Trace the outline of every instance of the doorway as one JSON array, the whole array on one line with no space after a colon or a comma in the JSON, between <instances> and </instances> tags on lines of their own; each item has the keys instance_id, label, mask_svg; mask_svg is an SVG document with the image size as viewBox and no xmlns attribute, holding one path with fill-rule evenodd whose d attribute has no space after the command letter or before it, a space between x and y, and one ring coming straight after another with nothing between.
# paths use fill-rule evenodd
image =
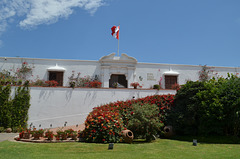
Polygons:
<instances>
[{"instance_id":1,"label":"doorway","mask_svg":"<svg viewBox=\"0 0 240 159\"><path fill-rule=\"evenodd\" d=\"M114 86L117 82L117 87L122 88L127 88L128 84L127 79L126 81L126 76L124 75L112 74L110 79L109 82L109 88L113 88L116 86Z\"/></svg>"}]
</instances>

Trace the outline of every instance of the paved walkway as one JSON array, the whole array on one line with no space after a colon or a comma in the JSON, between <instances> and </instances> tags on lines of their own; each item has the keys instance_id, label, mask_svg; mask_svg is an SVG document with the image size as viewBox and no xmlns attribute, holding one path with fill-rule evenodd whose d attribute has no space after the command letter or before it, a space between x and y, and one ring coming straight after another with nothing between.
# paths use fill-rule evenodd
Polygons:
<instances>
[{"instance_id":1,"label":"paved walkway","mask_svg":"<svg viewBox=\"0 0 240 159\"><path fill-rule=\"evenodd\" d=\"M0 133L0 142L7 140L12 141L14 141L14 137L18 135L18 133Z\"/></svg>"}]
</instances>

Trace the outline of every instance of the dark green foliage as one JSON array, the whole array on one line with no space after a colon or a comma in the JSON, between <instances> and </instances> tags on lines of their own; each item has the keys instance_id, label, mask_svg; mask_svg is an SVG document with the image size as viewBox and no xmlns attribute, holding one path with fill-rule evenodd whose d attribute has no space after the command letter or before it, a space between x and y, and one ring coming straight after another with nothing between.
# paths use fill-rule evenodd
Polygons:
<instances>
[{"instance_id":1,"label":"dark green foliage","mask_svg":"<svg viewBox=\"0 0 240 159\"><path fill-rule=\"evenodd\" d=\"M161 90L160 89L160 85L156 84L154 86L153 84L153 89Z\"/></svg>"},{"instance_id":2,"label":"dark green foliage","mask_svg":"<svg viewBox=\"0 0 240 159\"><path fill-rule=\"evenodd\" d=\"M221 85L220 100L220 101L224 106L224 110L223 108L224 113L224 117L225 133L228 134L232 134L236 136L238 136L240 133L240 78L235 75L228 75L228 77L226 81Z\"/></svg>"},{"instance_id":3,"label":"dark green foliage","mask_svg":"<svg viewBox=\"0 0 240 159\"><path fill-rule=\"evenodd\" d=\"M153 105L147 104L134 104L132 110L132 116L129 121L127 128L133 131L135 137L140 137L144 138L148 141L151 141L153 137L153 135L156 135L160 130L163 125L160 120L159 115L159 108L154 103Z\"/></svg>"},{"instance_id":4,"label":"dark green foliage","mask_svg":"<svg viewBox=\"0 0 240 159\"><path fill-rule=\"evenodd\" d=\"M175 104L168 119L168 123L172 125L175 129L178 134L191 135L230 135L239 136L240 128L240 78L235 75L229 75L227 79L221 78L216 79L214 78L207 81L198 82L200 81L193 82L191 81L186 83L177 93L175 97Z\"/></svg>"},{"instance_id":5,"label":"dark green foliage","mask_svg":"<svg viewBox=\"0 0 240 159\"><path fill-rule=\"evenodd\" d=\"M14 127L20 127L25 128L27 126L28 114L28 110L30 106L30 92L28 88L29 87L17 87L17 89L15 91L15 95L13 100L12 101L12 122L11 126Z\"/></svg>"},{"instance_id":6,"label":"dark green foliage","mask_svg":"<svg viewBox=\"0 0 240 159\"><path fill-rule=\"evenodd\" d=\"M7 128L11 126L11 102L10 97L11 91L11 87L10 85L4 86L0 85L0 127L2 127Z\"/></svg>"},{"instance_id":7,"label":"dark green foliage","mask_svg":"<svg viewBox=\"0 0 240 159\"><path fill-rule=\"evenodd\" d=\"M18 128L25 128L27 125L28 114L28 110L30 106L30 92L28 88L29 87L17 87L15 90L15 94L14 99L11 99L11 87L10 85L4 86L0 85L0 127L9 128L7 127Z\"/></svg>"},{"instance_id":8,"label":"dark green foliage","mask_svg":"<svg viewBox=\"0 0 240 159\"><path fill-rule=\"evenodd\" d=\"M199 111L200 103L197 93L203 90L205 90L204 83L199 81L195 82L191 81L188 81L177 93L175 97L175 105L172 109L171 113L168 118L168 124L173 125L173 126L176 130L178 134L192 134L196 135L198 132L199 119L200 117Z\"/></svg>"}]
</instances>

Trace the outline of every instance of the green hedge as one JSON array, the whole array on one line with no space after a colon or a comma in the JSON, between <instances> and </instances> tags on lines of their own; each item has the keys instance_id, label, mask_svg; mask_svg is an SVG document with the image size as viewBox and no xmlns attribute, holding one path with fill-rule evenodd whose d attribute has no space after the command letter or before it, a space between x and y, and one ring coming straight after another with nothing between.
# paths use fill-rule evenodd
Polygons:
<instances>
[{"instance_id":1,"label":"green hedge","mask_svg":"<svg viewBox=\"0 0 240 159\"><path fill-rule=\"evenodd\" d=\"M227 78L220 78L216 79L214 78L207 81L195 81L197 82L190 81L185 84L177 93L175 97L175 107L172 109L167 121L173 126L178 134L191 135L230 135L239 136L240 132L240 78L236 75L231 75L229 74Z\"/></svg>"},{"instance_id":2,"label":"green hedge","mask_svg":"<svg viewBox=\"0 0 240 159\"><path fill-rule=\"evenodd\" d=\"M30 91L27 84L22 87L16 87L15 92L14 98L12 100L11 95L11 86L9 85L5 85L7 86L0 85L0 127L9 128L7 127L16 128L27 128L28 112L30 105Z\"/></svg>"}]
</instances>

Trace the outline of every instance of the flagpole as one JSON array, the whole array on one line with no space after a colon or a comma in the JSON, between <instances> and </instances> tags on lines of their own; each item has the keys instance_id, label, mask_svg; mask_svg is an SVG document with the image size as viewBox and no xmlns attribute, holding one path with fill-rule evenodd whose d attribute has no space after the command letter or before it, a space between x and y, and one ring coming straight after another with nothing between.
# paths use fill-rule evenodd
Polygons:
<instances>
[{"instance_id":1,"label":"flagpole","mask_svg":"<svg viewBox=\"0 0 240 159\"><path fill-rule=\"evenodd\" d=\"M119 55L119 38L118 40L118 57Z\"/></svg>"},{"instance_id":2,"label":"flagpole","mask_svg":"<svg viewBox=\"0 0 240 159\"><path fill-rule=\"evenodd\" d=\"M119 39L120 35L120 22L119 24L119 28L118 41L118 57L119 55L119 41L120 37Z\"/></svg>"}]
</instances>

